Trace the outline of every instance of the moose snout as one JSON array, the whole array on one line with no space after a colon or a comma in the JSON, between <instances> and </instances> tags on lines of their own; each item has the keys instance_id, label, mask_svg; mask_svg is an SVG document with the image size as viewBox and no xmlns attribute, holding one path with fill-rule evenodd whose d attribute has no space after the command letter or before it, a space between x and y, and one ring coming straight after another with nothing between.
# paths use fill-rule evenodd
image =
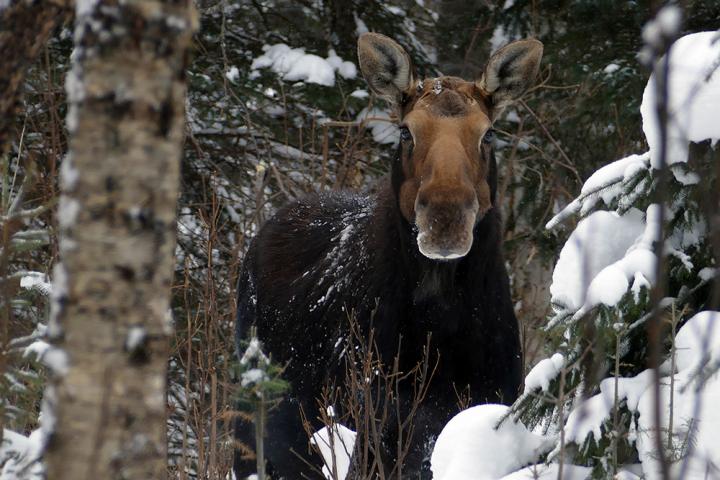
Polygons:
<instances>
[{"instance_id":1,"label":"moose snout","mask_svg":"<svg viewBox=\"0 0 720 480\"><path fill-rule=\"evenodd\" d=\"M440 260L450 260L465 256L469 251L473 242L473 231L479 208L478 202L475 195L458 195L457 191L449 198L433 198L432 194L419 193L415 203L415 222L418 229L417 241L420 252L428 258Z\"/></svg>"}]
</instances>

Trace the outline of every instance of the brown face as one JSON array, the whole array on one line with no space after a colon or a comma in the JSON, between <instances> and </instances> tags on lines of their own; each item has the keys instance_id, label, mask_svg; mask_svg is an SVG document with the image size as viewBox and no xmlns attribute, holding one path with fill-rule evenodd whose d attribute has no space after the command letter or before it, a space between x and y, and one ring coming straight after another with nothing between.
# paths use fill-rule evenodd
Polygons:
<instances>
[{"instance_id":1,"label":"brown face","mask_svg":"<svg viewBox=\"0 0 720 480\"><path fill-rule=\"evenodd\" d=\"M450 77L423 81L407 102L401 125L401 156L404 179L400 187L399 202L402 215L417 227L417 241L420 252L428 258L443 260L458 258L466 255L472 246L474 226L492 206L490 188L487 180L491 149L489 138L492 133L488 99L473 83Z\"/></svg>"},{"instance_id":2,"label":"brown face","mask_svg":"<svg viewBox=\"0 0 720 480\"><path fill-rule=\"evenodd\" d=\"M523 93L535 79L544 47L541 42L531 39L513 42L494 53L489 60L481 77L473 83L452 76L416 82L409 54L389 37L375 33L365 33L358 39L358 57L361 70L371 89L400 110L401 124L401 154L403 177L399 190L399 204L403 216L417 227L417 243L421 253L430 259L447 260L463 257L471 250L474 226L492 206L488 175L491 151L490 140L492 120L499 115L503 108Z\"/></svg>"}]
</instances>

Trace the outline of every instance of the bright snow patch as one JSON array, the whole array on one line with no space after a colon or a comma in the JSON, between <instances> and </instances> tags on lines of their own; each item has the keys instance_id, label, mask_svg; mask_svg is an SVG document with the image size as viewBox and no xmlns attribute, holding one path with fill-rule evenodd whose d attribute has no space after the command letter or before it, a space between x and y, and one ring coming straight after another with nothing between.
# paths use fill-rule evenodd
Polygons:
<instances>
[{"instance_id":1,"label":"bright snow patch","mask_svg":"<svg viewBox=\"0 0 720 480\"><path fill-rule=\"evenodd\" d=\"M694 445L690 455L678 461L672 468L675 474L672 478L680 478L678 474L683 463L687 462L685 475L681 478L690 479L714 478L720 464L720 451L718 451L718 431L720 431L720 410L716 407L720 402L720 382L715 374L705 385L700 394L696 394L695 387L682 391L681 386L688 378L687 371L676 374L671 410L670 404L670 378L664 378L661 382L661 433L663 443L667 445L668 427L671 411L673 424L672 433L673 450L687 449L688 442ZM636 443L638 454L643 466L644 479L653 480L662 478L656 445L657 431L654 420L655 399L652 388L648 388L642 397L638 409L638 431Z\"/></svg>"},{"instance_id":2,"label":"bright snow patch","mask_svg":"<svg viewBox=\"0 0 720 480\"><path fill-rule=\"evenodd\" d=\"M355 32L358 37L364 33L370 32L369 31L369 29L363 20L359 18L355 12L353 14L356 26L356 28Z\"/></svg>"},{"instance_id":3,"label":"bright snow patch","mask_svg":"<svg viewBox=\"0 0 720 480\"><path fill-rule=\"evenodd\" d=\"M687 161L688 141L697 142L710 139L714 142L720 139L720 124L717 120L718 105L720 105L720 75L717 71L720 60L720 42L716 41L717 32L701 32L682 37L674 43L670 50L669 111L667 164ZM657 168L659 164L659 146L660 140L657 117L655 111L656 93L654 77L651 76L644 92L641 108L643 127L649 146L653 166Z\"/></svg>"},{"instance_id":4,"label":"bright snow patch","mask_svg":"<svg viewBox=\"0 0 720 480\"><path fill-rule=\"evenodd\" d=\"M507 414L510 408L504 405L489 404L476 406L463 411L450 420L437 438L431 458L431 467L434 480L494 480L536 460L541 453L551 445L552 441L529 432L522 423L514 422L512 418L507 418L495 428Z\"/></svg>"},{"instance_id":5,"label":"bright snow patch","mask_svg":"<svg viewBox=\"0 0 720 480\"><path fill-rule=\"evenodd\" d=\"M395 123L391 121L389 112L375 108L370 109L365 108L357 116L356 121L365 123L366 128L370 129L375 142L382 144L397 144L399 141L399 130Z\"/></svg>"},{"instance_id":6,"label":"bright snow patch","mask_svg":"<svg viewBox=\"0 0 720 480\"><path fill-rule=\"evenodd\" d=\"M549 465L541 464L527 467L523 469L501 478L500 480L557 480L559 477L559 464L551 464ZM585 480L591 478L591 468L566 464L563 465L562 480Z\"/></svg>"},{"instance_id":7,"label":"bright snow patch","mask_svg":"<svg viewBox=\"0 0 720 480\"><path fill-rule=\"evenodd\" d=\"M73 165L72 155L68 153L63 159L60 168L60 181L64 191L72 191L77 184L79 177L79 172Z\"/></svg>"},{"instance_id":8,"label":"bright snow patch","mask_svg":"<svg viewBox=\"0 0 720 480\"><path fill-rule=\"evenodd\" d=\"M616 305L627 291L632 282L638 277L652 285L655 278L657 258L653 250L659 227L659 205L653 204L648 207L643 232L621 259L606 267L595 276L588 287L584 305L575 313L574 317L578 318L584 314L591 308L599 304L610 306Z\"/></svg>"},{"instance_id":9,"label":"bright snow patch","mask_svg":"<svg viewBox=\"0 0 720 480\"><path fill-rule=\"evenodd\" d=\"M42 361L46 353L52 346L48 343L43 340L36 340L23 349L23 357L34 356L38 361Z\"/></svg>"},{"instance_id":10,"label":"bright snow patch","mask_svg":"<svg viewBox=\"0 0 720 480\"><path fill-rule=\"evenodd\" d=\"M325 477L329 480L344 480L349 470L351 458L354 447L356 436L355 432L340 424L335 423L331 428L333 432L332 437L329 433L330 431L327 426L313 434L311 441L312 444L317 446L322 456L324 463L322 470ZM337 473L336 477L333 472Z\"/></svg>"},{"instance_id":11,"label":"bright snow patch","mask_svg":"<svg viewBox=\"0 0 720 480\"><path fill-rule=\"evenodd\" d=\"M662 442L667 443L669 422L672 417L672 437L673 449L683 449L687 455L672 466L676 479L681 469L686 468L684 478L709 478L706 472L717 473L720 466L720 450L718 446L718 432L720 428L720 411L717 407L720 402L720 376L715 366L720 353L719 312L701 312L689 319L676 336L676 365L678 369L672 384L669 377L661 378L661 428ZM661 479L660 467L656 453L656 425L654 421L655 397L652 389L648 388L640 398L637 408L638 422L637 448L646 480ZM697 371L699 367L705 367L702 375Z\"/></svg>"},{"instance_id":12,"label":"bright snow patch","mask_svg":"<svg viewBox=\"0 0 720 480\"><path fill-rule=\"evenodd\" d=\"M317 55L306 53L304 48L292 48L283 43L263 46L264 54L253 60L251 67L254 70L268 68L280 75L285 80L293 82L300 81L328 86L335 86L335 72L347 79L354 79L357 74L357 68L352 62L344 61L331 49L327 58L323 58Z\"/></svg>"},{"instance_id":13,"label":"bright snow patch","mask_svg":"<svg viewBox=\"0 0 720 480\"><path fill-rule=\"evenodd\" d=\"M266 368L270 363L269 358L263 353L260 341L256 338L252 338L240 361L241 365L251 367L241 374L241 386L244 388L250 386L257 385L268 380Z\"/></svg>"},{"instance_id":14,"label":"bright snow patch","mask_svg":"<svg viewBox=\"0 0 720 480\"><path fill-rule=\"evenodd\" d=\"M524 395L536 390L540 389L547 392L550 382L557 377L564 365L564 357L561 353L556 353L550 358L544 359L537 363L526 376L524 384Z\"/></svg>"},{"instance_id":15,"label":"bright snow patch","mask_svg":"<svg viewBox=\"0 0 720 480\"><path fill-rule=\"evenodd\" d=\"M614 73L620 69L620 66L614 63L610 63L605 67L603 71L607 74L611 74Z\"/></svg>"},{"instance_id":16,"label":"bright snow patch","mask_svg":"<svg viewBox=\"0 0 720 480\"><path fill-rule=\"evenodd\" d=\"M54 387L50 384L46 389L41 404L41 411L38 418L40 428L32 431L28 437L8 429L3 429L3 439L0 445L0 480L40 480L46 478L42 457L45 448L50 437L55 430L56 420L54 412L57 401Z\"/></svg>"},{"instance_id":17,"label":"bright snow patch","mask_svg":"<svg viewBox=\"0 0 720 480\"><path fill-rule=\"evenodd\" d=\"M141 347L146 340L147 336L147 333L144 327L138 326L133 326L129 328L127 333L125 346L128 351L134 351Z\"/></svg>"},{"instance_id":18,"label":"bright snow patch","mask_svg":"<svg viewBox=\"0 0 720 480\"><path fill-rule=\"evenodd\" d=\"M511 39L505 30L504 26L499 22L494 29L491 37L489 41L490 44L489 51L494 52L505 45L509 43Z\"/></svg>"},{"instance_id":19,"label":"bright snow patch","mask_svg":"<svg viewBox=\"0 0 720 480\"><path fill-rule=\"evenodd\" d=\"M637 295L639 287L644 284L651 285L655 280L656 256L653 250L658 231L660 212L659 207L653 204L648 207L644 222L640 211L633 208L621 217L616 212L598 211L581 220L563 248L553 274L553 281L550 290L554 307L560 312L571 312L576 320L595 306L600 304L615 306L630 289Z\"/></svg>"},{"instance_id":20,"label":"bright snow patch","mask_svg":"<svg viewBox=\"0 0 720 480\"><path fill-rule=\"evenodd\" d=\"M5 480L21 480L40 479L44 478L44 469L40 460L44 446L44 435L40 429L33 431L28 438L22 435L8 429L3 429L3 439L0 445L0 464L3 468L0 472L0 479Z\"/></svg>"},{"instance_id":21,"label":"bright snow patch","mask_svg":"<svg viewBox=\"0 0 720 480\"><path fill-rule=\"evenodd\" d=\"M676 336L676 372L672 383L670 376L661 377L661 433L663 443L667 443L668 429L672 412L672 422L673 451L685 450L683 458L673 464L671 469L676 478L685 467L685 478L704 478L707 471L716 472L720 462L720 451L717 447L717 433L720 429L720 410L716 409L720 401L720 375L711 369L720 359L720 313L707 311L698 313L685 323ZM605 378L600 385L600 393L578 403L569 415L565 427L565 440L581 446L591 435L596 442L602 435L601 425L610 420L617 388L617 402L624 402L630 412L638 415L636 429L630 432L635 441L642 467L643 478L650 480L661 478L656 449L654 413L656 403L653 388L653 374L651 370L646 370L634 377L622 378ZM699 368L704 368L707 375L702 389L698 388L701 377L697 375ZM503 479L535 478L511 475ZM636 478L629 472L621 478ZM665 376L672 373L664 370ZM668 361L664 368L670 367Z\"/></svg>"},{"instance_id":22,"label":"bright snow patch","mask_svg":"<svg viewBox=\"0 0 720 480\"><path fill-rule=\"evenodd\" d=\"M51 293L50 316L48 323L47 334L49 338L56 338L62 334L62 327L58 320L58 316L62 309L62 302L68 293L68 277L67 270L62 262L57 262L53 268L53 277Z\"/></svg>"},{"instance_id":23,"label":"bright snow patch","mask_svg":"<svg viewBox=\"0 0 720 480\"><path fill-rule=\"evenodd\" d=\"M357 68L353 62L347 61L343 61L343 59L337 55L335 51L332 48L329 52L327 59L328 62L339 75L346 79L352 79L356 78L357 74Z\"/></svg>"},{"instance_id":24,"label":"bright snow patch","mask_svg":"<svg viewBox=\"0 0 720 480\"><path fill-rule=\"evenodd\" d=\"M262 370L258 368L251 368L241 374L241 387L245 388L251 385L256 385L262 383L268 379L267 374Z\"/></svg>"},{"instance_id":25,"label":"bright snow patch","mask_svg":"<svg viewBox=\"0 0 720 480\"><path fill-rule=\"evenodd\" d=\"M252 338L249 343L248 347L245 351L240 361L240 365L246 365L249 363L257 362L257 364L262 364L266 365L269 364L269 360L262 350L260 341L256 338Z\"/></svg>"},{"instance_id":26,"label":"bright snow patch","mask_svg":"<svg viewBox=\"0 0 720 480\"><path fill-rule=\"evenodd\" d=\"M51 292L52 286L47 277L44 273L38 272L28 272L20 279L20 284L21 288L30 289L30 290L35 289L39 290L42 294L48 296Z\"/></svg>"},{"instance_id":27,"label":"bright snow patch","mask_svg":"<svg viewBox=\"0 0 720 480\"><path fill-rule=\"evenodd\" d=\"M585 182L578 197L547 223L546 228L551 229L570 216L579 213L583 216L593 209L601 199L607 207L623 193L626 183L633 182L635 177L648 169L650 152L640 155L632 155L613 162L601 168L592 174Z\"/></svg>"},{"instance_id":28,"label":"bright snow patch","mask_svg":"<svg viewBox=\"0 0 720 480\"><path fill-rule=\"evenodd\" d=\"M61 229L66 229L73 226L80 212L80 203L73 198L66 195L61 195L59 202L57 216L59 225Z\"/></svg>"},{"instance_id":29,"label":"bright snow patch","mask_svg":"<svg viewBox=\"0 0 720 480\"><path fill-rule=\"evenodd\" d=\"M225 76L228 80L232 82L236 82L239 77L239 71L237 67L236 66L232 66L225 74Z\"/></svg>"},{"instance_id":30,"label":"bright snow patch","mask_svg":"<svg viewBox=\"0 0 720 480\"><path fill-rule=\"evenodd\" d=\"M604 379L600 385L600 393L582 401L570 412L565 425L566 441L582 445L591 433L596 442L601 439L601 426L610 416L614 402L616 388L619 403L625 400L628 410L636 411L639 400L646 390L652 384L652 370L646 370L634 377L626 378L621 377L616 379L613 377Z\"/></svg>"},{"instance_id":31,"label":"bright snow patch","mask_svg":"<svg viewBox=\"0 0 720 480\"><path fill-rule=\"evenodd\" d=\"M65 351L56 347L51 347L44 352L43 361L57 376L63 376L67 374L69 370L69 357Z\"/></svg>"},{"instance_id":32,"label":"bright snow patch","mask_svg":"<svg viewBox=\"0 0 720 480\"><path fill-rule=\"evenodd\" d=\"M613 212L597 211L580 221L563 248L553 273L553 279L550 289L553 303L567 310L576 311L585 303L587 287L601 270L622 258L630 247L645 229L641 211L632 209L622 216ZM612 236L606 233L612 231Z\"/></svg>"},{"instance_id":33,"label":"bright snow patch","mask_svg":"<svg viewBox=\"0 0 720 480\"><path fill-rule=\"evenodd\" d=\"M79 17L90 14L99 2L99 0L76 0L76 16Z\"/></svg>"},{"instance_id":34,"label":"bright snow patch","mask_svg":"<svg viewBox=\"0 0 720 480\"><path fill-rule=\"evenodd\" d=\"M677 370L694 370L708 363L712 365L720 361L720 313L711 311L704 311L693 316L680 330L676 336L675 342L676 356Z\"/></svg>"}]
</instances>

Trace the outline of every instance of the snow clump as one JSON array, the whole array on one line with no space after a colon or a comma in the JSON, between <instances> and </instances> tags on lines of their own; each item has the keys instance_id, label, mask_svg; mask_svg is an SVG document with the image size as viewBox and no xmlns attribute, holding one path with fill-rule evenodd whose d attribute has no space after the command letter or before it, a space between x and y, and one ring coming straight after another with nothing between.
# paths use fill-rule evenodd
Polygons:
<instances>
[{"instance_id":1,"label":"snow clump","mask_svg":"<svg viewBox=\"0 0 720 480\"><path fill-rule=\"evenodd\" d=\"M285 44L263 45L263 55L254 59L251 66L253 71L265 68L269 68L287 81L313 83L330 87L335 86L335 73L346 79L354 79L357 75L357 69L354 63L344 60L338 56L334 50L330 50L327 58L323 58L317 55L306 53L304 48L292 48Z\"/></svg>"},{"instance_id":2,"label":"snow clump","mask_svg":"<svg viewBox=\"0 0 720 480\"><path fill-rule=\"evenodd\" d=\"M662 405L661 414L661 428L657 429L654 418L655 408L655 396L650 381L637 402L638 421L637 448L646 480L662 479L660 463L656 453L656 435L659 429L663 441L667 442L669 424L672 417L672 439L674 445L686 445L685 458L673 464L672 469L675 477L680 479L679 472L685 469L683 479L707 478L707 472L717 472L720 467L720 449L718 445L718 432L720 428L720 411L717 407L720 402L720 373L717 368L720 357L720 311L704 311L696 314L685 323L676 335L676 371L660 379Z\"/></svg>"},{"instance_id":3,"label":"snow clump","mask_svg":"<svg viewBox=\"0 0 720 480\"><path fill-rule=\"evenodd\" d=\"M532 433L521 423L506 417L509 411L509 406L494 404L474 406L459 413L449 421L437 438L431 458L431 466L434 480L495 480L534 461L554 442Z\"/></svg>"},{"instance_id":4,"label":"snow clump","mask_svg":"<svg viewBox=\"0 0 720 480\"><path fill-rule=\"evenodd\" d=\"M389 112L376 108L365 108L357 116L356 121L360 123L364 123L365 127L370 130L374 141L380 144L388 144L397 145L400 137L400 133L396 124L391 120Z\"/></svg>"},{"instance_id":5,"label":"snow clump","mask_svg":"<svg viewBox=\"0 0 720 480\"><path fill-rule=\"evenodd\" d=\"M233 82L233 83L237 81L239 77L239 70L236 66L232 66L225 74L225 76L229 81Z\"/></svg>"},{"instance_id":6,"label":"snow clump","mask_svg":"<svg viewBox=\"0 0 720 480\"><path fill-rule=\"evenodd\" d=\"M547 391L550 383L560 372L564 365L565 359L563 355L559 353L554 353L552 357L541 360L526 376L524 384L524 390L523 394L526 395L533 391L538 390Z\"/></svg>"},{"instance_id":7,"label":"snow clump","mask_svg":"<svg viewBox=\"0 0 720 480\"><path fill-rule=\"evenodd\" d=\"M717 67L720 60L720 42L716 40L717 32L701 32L682 37L675 42L670 50L669 69L668 127L667 164L671 164L688 161L688 142L699 142L709 139L714 143L720 139L720 125L717 121L718 104L720 106L720 74ZM659 168L660 133L655 108L657 95L655 79L652 75L645 89L640 110L642 115L643 129L648 142L653 167Z\"/></svg>"},{"instance_id":8,"label":"snow clump","mask_svg":"<svg viewBox=\"0 0 720 480\"><path fill-rule=\"evenodd\" d=\"M327 480L345 480L349 469L356 438L356 432L338 423L334 423L329 429L327 426L314 433L310 441L314 445L318 448L323 459L324 464L321 471ZM336 477L333 472L337 473Z\"/></svg>"},{"instance_id":9,"label":"snow clump","mask_svg":"<svg viewBox=\"0 0 720 480\"><path fill-rule=\"evenodd\" d=\"M632 209L622 216L614 212L597 211L580 221L562 249L553 274L553 279L550 289L553 305L573 312L581 308L586 302L588 288L599 273L608 266L622 259L626 252L643 233L645 229L641 211ZM613 231L612 235L604 234Z\"/></svg>"}]
</instances>

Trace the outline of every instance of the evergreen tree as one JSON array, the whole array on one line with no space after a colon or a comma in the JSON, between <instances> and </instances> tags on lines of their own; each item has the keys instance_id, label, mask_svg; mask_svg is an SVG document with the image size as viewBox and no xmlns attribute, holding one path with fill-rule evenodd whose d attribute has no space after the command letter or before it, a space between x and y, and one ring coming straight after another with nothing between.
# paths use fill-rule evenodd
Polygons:
<instances>
[{"instance_id":1,"label":"evergreen tree","mask_svg":"<svg viewBox=\"0 0 720 480\"><path fill-rule=\"evenodd\" d=\"M670 46L669 55L657 60L675 37L680 10L669 7L644 29L646 45L641 54L655 70L644 92L640 111L650 150L642 155L631 155L599 169L584 183L581 194L546 225L552 230L573 217L580 219L562 250L554 271L551 289L553 312L546 327L558 353L540 362L526 377L524 396L514 406L515 415L557 440L547 460L590 467L594 478L610 478L629 464L641 463L645 478L665 478L671 470L677 478L691 478L705 467L716 472L719 453L716 445L698 444L702 455L690 457L693 441L702 436L702 402L716 390L718 365L714 360L720 353L714 330L719 329L718 298L717 262L719 253L717 239L718 177L720 129L706 129L720 98L720 77L716 72L720 55L713 31L686 36ZM669 87L659 81L667 76Z\"/></svg>"}]
</instances>

